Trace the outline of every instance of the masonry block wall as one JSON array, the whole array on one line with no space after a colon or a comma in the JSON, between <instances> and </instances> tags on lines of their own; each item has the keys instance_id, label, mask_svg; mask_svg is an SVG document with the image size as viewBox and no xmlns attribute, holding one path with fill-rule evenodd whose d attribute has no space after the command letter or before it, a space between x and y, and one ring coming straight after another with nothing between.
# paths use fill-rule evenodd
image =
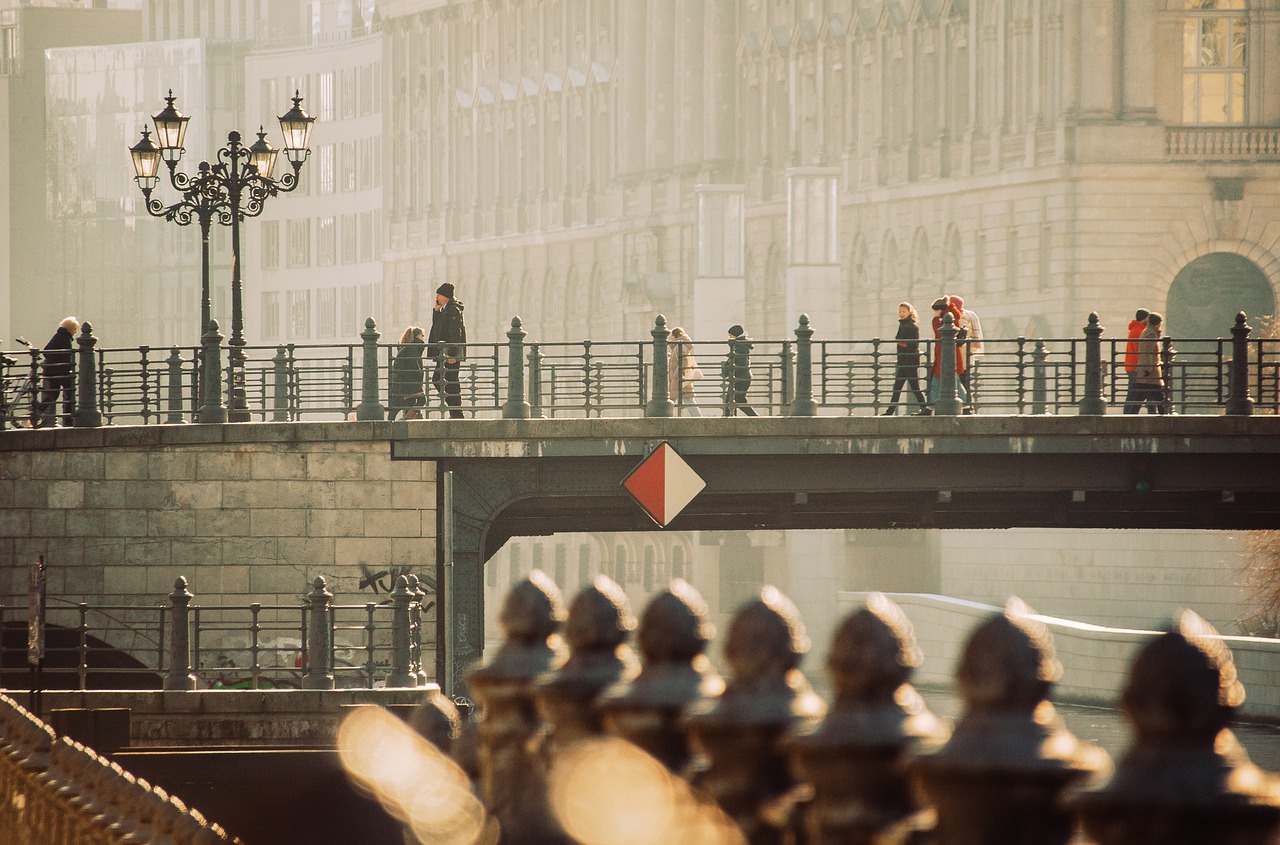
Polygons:
<instances>
[{"instance_id":1,"label":"masonry block wall","mask_svg":"<svg viewBox=\"0 0 1280 845\"><path fill-rule=\"evenodd\" d=\"M165 427L23 434L24 451L0 451L0 603L25 609L28 566L43 554L48 568L48 593L53 598L115 603L163 603L181 574L201 604L297 604L315 577L323 575L340 603L379 601L401 570L434 577L436 508L435 464L428 462L392 462L387 436L380 437L368 427L391 424L342 422L273 426Z\"/></svg>"}]
</instances>

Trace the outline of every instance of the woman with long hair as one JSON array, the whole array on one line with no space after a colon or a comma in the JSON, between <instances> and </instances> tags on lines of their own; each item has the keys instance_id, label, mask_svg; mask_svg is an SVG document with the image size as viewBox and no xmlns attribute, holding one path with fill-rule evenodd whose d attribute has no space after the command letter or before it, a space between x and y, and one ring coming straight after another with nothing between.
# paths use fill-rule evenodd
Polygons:
<instances>
[{"instance_id":1,"label":"woman with long hair","mask_svg":"<svg viewBox=\"0 0 1280 845\"><path fill-rule=\"evenodd\" d=\"M388 399L389 419L394 420L399 411L404 410L404 420L420 419L421 414L418 409L426 406L423 356L426 346L424 329L410 324L406 329L399 340L395 356L391 366L389 394Z\"/></svg>"},{"instance_id":2,"label":"woman with long hair","mask_svg":"<svg viewBox=\"0 0 1280 845\"><path fill-rule=\"evenodd\" d=\"M668 396L677 406L677 412L682 407L688 416L701 418L701 412L696 401L693 382L704 377L694 357L692 339L682 327L675 327L671 330L670 343L668 349Z\"/></svg>"},{"instance_id":3,"label":"woman with long hair","mask_svg":"<svg viewBox=\"0 0 1280 845\"><path fill-rule=\"evenodd\" d=\"M919 373L920 363L918 313L909 301L898 304L899 325L895 340L897 353L894 384L888 407L881 415L888 416L897 415L898 403L903 388L909 384L919 406L923 408L929 404L919 382Z\"/></svg>"}]
</instances>

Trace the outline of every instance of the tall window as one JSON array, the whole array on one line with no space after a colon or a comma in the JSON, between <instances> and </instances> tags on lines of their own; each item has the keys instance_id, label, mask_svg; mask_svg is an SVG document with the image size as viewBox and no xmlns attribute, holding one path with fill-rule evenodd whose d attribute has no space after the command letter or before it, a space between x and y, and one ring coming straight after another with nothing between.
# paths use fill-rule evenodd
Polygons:
<instances>
[{"instance_id":1,"label":"tall window","mask_svg":"<svg viewBox=\"0 0 1280 845\"><path fill-rule=\"evenodd\" d=\"M288 221L288 266L292 268L310 266L310 236L311 228L309 219Z\"/></svg>"},{"instance_id":2,"label":"tall window","mask_svg":"<svg viewBox=\"0 0 1280 845\"><path fill-rule=\"evenodd\" d=\"M1189 124L1243 124L1246 119L1245 109L1247 42L1246 0L1186 0L1187 17L1184 22L1183 85L1183 122Z\"/></svg>"},{"instance_id":3,"label":"tall window","mask_svg":"<svg viewBox=\"0 0 1280 845\"><path fill-rule=\"evenodd\" d=\"M324 145L318 150L319 156L318 166L319 170L319 194L332 194L335 190L335 145Z\"/></svg>"},{"instance_id":4,"label":"tall window","mask_svg":"<svg viewBox=\"0 0 1280 845\"><path fill-rule=\"evenodd\" d=\"M336 248L337 244L336 225L336 219L332 216L318 218L317 225L317 266L333 266L336 262Z\"/></svg>"},{"instance_id":5,"label":"tall window","mask_svg":"<svg viewBox=\"0 0 1280 845\"><path fill-rule=\"evenodd\" d=\"M279 267L280 239L280 226L278 220L268 220L263 223L262 230L262 269L274 269Z\"/></svg>"},{"instance_id":6,"label":"tall window","mask_svg":"<svg viewBox=\"0 0 1280 845\"><path fill-rule=\"evenodd\" d=\"M277 340L280 336L280 302L279 293L274 291L261 293L261 319L260 334L263 340Z\"/></svg>"}]
</instances>

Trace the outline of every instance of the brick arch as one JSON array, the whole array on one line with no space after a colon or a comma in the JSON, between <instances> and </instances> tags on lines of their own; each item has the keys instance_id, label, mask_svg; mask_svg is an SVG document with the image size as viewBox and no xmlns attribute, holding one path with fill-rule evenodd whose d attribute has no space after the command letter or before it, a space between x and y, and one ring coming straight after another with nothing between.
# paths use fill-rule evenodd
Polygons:
<instances>
[{"instance_id":1,"label":"brick arch","mask_svg":"<svg viewBox=\"0 0 1280 845\"><path fill-rule=\"evenodd\" d=\"M1280 257L1264 247L1254 242L1235 239L1209 239L1195 244L1163 264L1161 278L1167 295L1169 287L1179 272L1193 261L1211 253L1233 253L1249 260L1259 267L1280 300Z\"/></svg>"}]
</instances>

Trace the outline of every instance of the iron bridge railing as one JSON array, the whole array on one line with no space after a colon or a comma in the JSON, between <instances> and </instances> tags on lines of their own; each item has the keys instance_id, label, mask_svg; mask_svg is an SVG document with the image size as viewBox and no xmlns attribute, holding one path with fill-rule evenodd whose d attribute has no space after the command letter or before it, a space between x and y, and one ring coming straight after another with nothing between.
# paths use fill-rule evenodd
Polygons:
<instances>
[{"instance_id":1,"label":"iron bridge railing","mask_svg":"<svg viewBox=\"0 0 1280 845\"><path fill-rule=\"evenodd\" d=\"M317 579L311 591L298 604L199 605L181 577L165 604L95 604L51 601L46 616L46 646L40 681L45 688L79 690L133 688L195 689L352 688L425 686L435 647L435 599L415 575L399 575L393 588L382 602L338 604L322 579ZM26 608L0 606L0 632L22 632L22 636L0 637L0 666L9 677L3 686L19 688L27 681Z\"/></svg>"},{"instance_id":2,"label":"iron bridge railing","mask_svg":"<svg viewBox=\"0 0 1280 845\"><path fill-rule=\"evenodd\" d=\"M518 317L512 320L506 343L468 343L459 370L459 407L466 418L649 416L727 416L750 409L768 415L874 415L918 410L910 382L896 407L891 396L900 365L894 339L817 339L804 315L792 338L753 340L743 362L728 341L686 342L681 354L660 315L649 340L530 343ZM87 427L233 421L382 420L396 410L391 390L398 345L383 342L372 318L357 343L244 346L225 351L215 329L200 347L101 347L86 323L79 336L73 375L60 384L44 375L44 351L33 348L5 353L0 361L0 430L61 423ZM942 401L935 414L1095 414L1122 411L1130 381L1124 365L1130 339L1105 337L1093 314L1081 338L984 338L981 353L945 326L941 338L919 340L920 365L912 370L926 392L934 358L955 354L967 363L963 374L940 371L940 397L955 397L962 381L969 403ZM1231 415L1280 412L1280 339L1253 337L1242 313L1225 337L1160 339L1165 385L1163 409L1180 414ZM432 379L434 350L426 350L423 369L424 417L447 415L442 386Z\"/></svg>"}]
</instances>

